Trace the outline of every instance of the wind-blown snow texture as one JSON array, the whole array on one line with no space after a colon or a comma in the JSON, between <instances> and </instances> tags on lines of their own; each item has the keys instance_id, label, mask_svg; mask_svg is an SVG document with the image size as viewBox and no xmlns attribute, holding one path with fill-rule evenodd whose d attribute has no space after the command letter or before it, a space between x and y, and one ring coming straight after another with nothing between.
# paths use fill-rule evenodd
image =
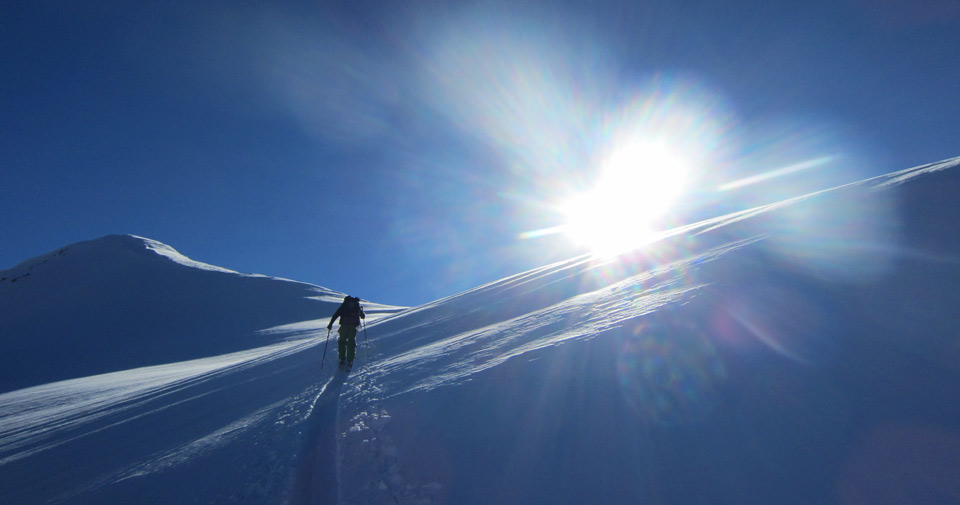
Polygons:
<instances>
[{"instance_id":1,"label":"wind-blown snow texture","mask_svg":"<svg viewBox=\"0 0 960 505\"><path fill-rule=\"evenodd\" d=\"M505 503L757 503L960 503L960 317L960 251L959 158L785 201L745 210L678 229L646 249L604 263L583 257L549 265L407 311L365 302L369 316L352 375L335 373L333 341L321 369L326 322L343 294L303 283L235 273L189 260L163 244L133 236L114 236L67 247L0 273L0 502L7 504L60 503L334 503L348 504Z\"/></svg>"}]
</instances>

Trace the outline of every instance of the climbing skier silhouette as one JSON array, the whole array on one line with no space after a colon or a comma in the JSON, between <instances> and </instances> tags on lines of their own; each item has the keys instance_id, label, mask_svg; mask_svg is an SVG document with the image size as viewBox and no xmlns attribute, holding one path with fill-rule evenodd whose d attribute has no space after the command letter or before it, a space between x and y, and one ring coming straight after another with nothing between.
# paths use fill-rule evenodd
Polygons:
<instances>
[{"instance_id":1,"label":"climbing skier silhouette","mask_svg":"<svg viewBox=\"0 0 960 505\"><path fill-rule=\"evenodd\" d=\"M339 317L340 325L338 331L339 336L337 340L338 348L339 364L341 368L346 367L351 367L355 356L357 329L361 322L365 317L359 298L347 295L332 317L327 327L330 331L334 323Z\"/></svg>"}]
</instances>

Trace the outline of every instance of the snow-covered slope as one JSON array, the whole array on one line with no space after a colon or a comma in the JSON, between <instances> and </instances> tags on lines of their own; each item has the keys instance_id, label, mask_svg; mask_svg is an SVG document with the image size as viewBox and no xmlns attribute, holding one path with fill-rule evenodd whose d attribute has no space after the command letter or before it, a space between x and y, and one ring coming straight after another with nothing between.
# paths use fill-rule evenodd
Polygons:
<instances>
[{"instance_id":1,"label":"snow-covered slope","mask_svg":"<svg viewBox=\"0 0 960 505\"><path fill-rule=\"evenodd\" d=\"M344 295L309 284L255 275L246 275L191 260L165 244L132 235L115 235L72 245L24 262L9 270L0 272L0 392L66 379L216 355L276 343L278 334L259 331L291 322L329 318Z\"/></svg>"},{"instance_id":2,"label":"snow-covered slope","mask_svg":"<svg viewBox=\"0 0 960 505\"><path fill-rule=\"evenodd\" d=\"M218 343L189 357L165 356L156 366L120 365L111 373L49 383L37 376L36 386L0 394L0 503L355 503L359 504L484 503L829 503L958 503L960 456L960 317L960 236L953 231L960 220L960 158L745 210L675 230L647 249L604 262L578 258L530 271L427 305L369 320L351 376L321 366L325 333L315 297L339 297L312 286L210 270L135 239L158 260L190 270L190 280L173 284L223 300L240 299L248 281L269 280L290 300L308 298L308 305L260 302L270 314L219 313L208 322L194 321ZM61 256L40 257L3 274L0 294L47 271L52 279L88 279L73 266L53 269L76 245ZM133 266L114 276L110 300L120 300L143 281ZM99 303L74 297L61 309L81 314L103 310ZM96 321L162 320L146 310L137 317L123 310ZM153 299L168 316L189 309L169 299ZM80 344L75 348L92 359L114 352ZM34 337L58 343L60 334L37 332ZM151 335L168 342L176 340L165 328ZM235 347L223 341L242 334L248 337ZM236 324L236 334L214 329Z\"/></svg>"},{"instance_id":3,"label":"snow-covered slope","mask_svg":"<svg viewBox=\"0 0 960 505\"><path fill-rule=\"evenodd\" d=\"M533 271L396 316L370 328L384 339L340 399L340 503L948 503L960 500L956 470L960 468L960 288L960 236L953 231L960 220L960 176L954 159L775 204L746 210L691 226L646 250L602 264L579 258Z\"/></svg>"}]
</instances>

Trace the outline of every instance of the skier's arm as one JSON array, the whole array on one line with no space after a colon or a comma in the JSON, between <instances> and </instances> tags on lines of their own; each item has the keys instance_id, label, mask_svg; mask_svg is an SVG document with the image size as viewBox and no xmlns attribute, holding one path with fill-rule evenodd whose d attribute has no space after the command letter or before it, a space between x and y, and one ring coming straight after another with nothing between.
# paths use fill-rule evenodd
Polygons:
<instances>
[{"instance_id":1,"label":"skier's arm","mask_svg":"<svg viewBox=\"0 0 960 505\"><path fill-rule=\"evenodd\" d=\"M337 318L341 317L340 316L342 306L340 307L339 307L331 317L329 324L327 326L328 330L332 329L332 327Z\"/></svg>"}]
</instances>

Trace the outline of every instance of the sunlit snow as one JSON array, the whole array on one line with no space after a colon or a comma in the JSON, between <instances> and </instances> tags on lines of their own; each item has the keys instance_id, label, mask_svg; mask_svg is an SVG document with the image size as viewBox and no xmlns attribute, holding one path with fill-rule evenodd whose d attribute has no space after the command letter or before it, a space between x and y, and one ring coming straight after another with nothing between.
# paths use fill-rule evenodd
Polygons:
<instances>
[{"instance_id":1,"label":"sunlit snow","mask_svg":"<svg viewBox=\"0 0 960 505\"><path fill-rule=\"evenodd\" d=\"M360 331L357 361L350 375L336 371L335 342L325 325L345 293L287 280L245 275L190 260L162 243L134 236L114 236L65 247L0 273L0 331L5 370L0 387L0 502L7 504L66 503L310 503L418 504L435 503L895 503L912 492L960 501L955 471L960 463L960 365L956 343L960 245L954 232L960 183L956 159L725 214L662 233L653 244L613 258L577 257L525 272L409 310L364 300L369 315ZM123 311L100 310L101 300L123 305Z\"/></svg>"}]
</instances>

